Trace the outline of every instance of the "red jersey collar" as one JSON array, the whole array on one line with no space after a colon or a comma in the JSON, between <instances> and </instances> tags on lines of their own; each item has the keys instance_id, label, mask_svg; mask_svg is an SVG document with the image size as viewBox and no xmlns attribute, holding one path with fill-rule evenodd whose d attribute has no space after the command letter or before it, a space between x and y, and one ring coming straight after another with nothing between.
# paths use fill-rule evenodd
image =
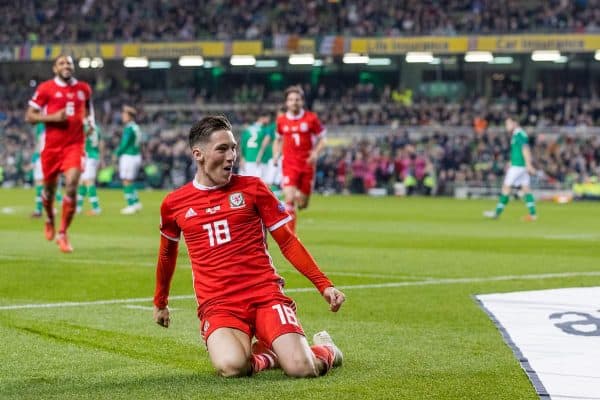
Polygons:
<instances>
[{"instance_id":1,"label":"red jersey collar","mask_svg":"<svg viewBox=\"0 0 600 400\"><path fill-rule=\"evenodd\" d=\"M305 113L304 109L301 109L301 112L297 115L291 114L290 112L286 112L286 118L290 119L291 120L297 120L301 119L304 115Z\"/></svg>"}]
</instances>

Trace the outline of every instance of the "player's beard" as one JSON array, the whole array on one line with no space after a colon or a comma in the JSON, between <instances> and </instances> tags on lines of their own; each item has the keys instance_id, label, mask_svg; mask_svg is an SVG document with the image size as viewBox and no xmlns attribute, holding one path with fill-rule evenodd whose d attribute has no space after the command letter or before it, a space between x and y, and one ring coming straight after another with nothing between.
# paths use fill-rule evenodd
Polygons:
<instances>
[{"instance_id":1,"label":"player's beard","mask_svg":"<svg viewBox=\"0 0 600 400\"><path fill-rule=\"evenodd\" d=\"M61 71L59 74L60 79L67 83L70 82L73 76L73 72L69 71ZM66 75L68 76L65 76Z\"/></svg>"}]
</instances>

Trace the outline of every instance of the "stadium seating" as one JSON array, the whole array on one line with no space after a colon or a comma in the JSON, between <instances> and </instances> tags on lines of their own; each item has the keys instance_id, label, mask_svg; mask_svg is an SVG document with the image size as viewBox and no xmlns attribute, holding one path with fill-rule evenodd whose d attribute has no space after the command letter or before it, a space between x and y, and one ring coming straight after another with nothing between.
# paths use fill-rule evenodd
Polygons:
<instances>
[{"instance_id":1,"label":"stadium seating","mask_svg":"<svg viewBox=\"0 0 600 400\"><path fill-rule=\"evenodd\" d=\"M388 0L375 2L367 0L342 1L320 0L307 3L287 0L249 1L233 1L207 0L196 2L185 0L173 0L168 2L145 0L122 2L116 0L75 2L51 2L37 0L25 2L3 2L0 12L4 17L0 29L0 42L5 44L81 42L112 42L188 40L209 38L218 40L267 38L277 40L278 35L298 34L312 37L335 34L362 36L439 35L532 32L600 32L600 12L595 1L495 1L491 0L473 1L456 0L428 1L405 0L401 1Z\"/></svg>"}]
</instances>

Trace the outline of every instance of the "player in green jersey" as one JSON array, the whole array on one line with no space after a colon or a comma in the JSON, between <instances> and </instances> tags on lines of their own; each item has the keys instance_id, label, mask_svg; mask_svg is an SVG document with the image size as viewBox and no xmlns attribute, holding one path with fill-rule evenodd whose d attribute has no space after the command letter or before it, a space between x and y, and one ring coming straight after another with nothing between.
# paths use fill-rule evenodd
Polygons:
<instances>
[{"instance_id":1,"label":"player in green jersey","mask_svg":"<svg viewBox=\"0 0 600 400\"><path fill-rule=\"evenodd\" d=\"M135 188L135 180L142 163L141 148L142 133L135 120L137 113L136 109L130 106L123 106L121 114L122 120L125 125L119 146L115 151L115 155L119 157L119 175L122 182L127 206L121 210L121 214L127 215L134 214L142 209L142 205L139 200L138 194Z\"/></svg>"},{"instance_id":2,"label":"player in green jersey","mask_svg":"<svg viewBox=\"0 0 600 400\"><path fill-rule=\"evenodd\" d=\"M530 188L530 174L534 174L535 170L532 163L532 157L527 134L519 125L515 118L509 117L505 120L505 128L511 135L511 147L510 154L511 164L505 176L500 197L495 210L483 212L485 217L495 219L499 217L508 203L510 192L512 187L521 187L528 210L528 215L523 219L527 221L535 221L537 218L535 202L533 195Z\"/></svg>"},{"instance_id":3,"label":"player in green jersey","mask_svg":"<svg viewBox=\"0 0 600 400\"><path fill-rule=\"evenodd\" d=\"M99 215L101 212L96 186L96 179L103 146L101 128L95 123L95 129L90 129L86 122L84 129L86 134L85 149L86 155L85 168L81 176L77 199L77 213L81 213L86 195L93 209L87 211L87 215L94 216Z\"/></svg>"},{"instance_id":4,"label":"player in green jersey","mask_svg":"<svg viewBox=\"0 0 600 400\"><path fill-rule=\"evenodd\" d=\"M262 113L254 123L248 126L242 131L240 139L240 175L244 175L261 177L259 154L264 153L264 144L263 146L264 133L263 126L269 122L268 114Z\"/></svg>"},{"instance_id":5,"label":"player in green jersey","mask_svg":"<svg viewBox=\"0 0 600 400\"><path fill-rule=\"evenodd\" d=\"M260 176L262 179L278 197L281 192L280 188L281 178L281 171L279 167L274 164L272 146L276 136L275 130L276 126L275 121L273 121L263 125L261 134L263 138L261 146L257 156L259 163Z\"/></svg>"}]
</instances>

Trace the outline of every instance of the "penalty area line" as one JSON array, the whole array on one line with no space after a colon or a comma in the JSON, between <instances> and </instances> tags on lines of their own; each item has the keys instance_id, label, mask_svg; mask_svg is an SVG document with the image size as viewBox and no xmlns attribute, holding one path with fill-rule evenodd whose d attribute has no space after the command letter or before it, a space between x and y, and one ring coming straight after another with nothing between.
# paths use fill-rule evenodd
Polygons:
<instances>
[{"instance_id":1,"label":"penalty area line","mask_svg":"<svg viewBox=\"0 0 600 400\"><path fill-rule=\"evenodd\" d=\"M420 286L475 283L495 282L502 281L535 280L591 276L600 276L600 271L590 271L586 272L571 272L536 274L512 275L485 277L429 279L420 281L391 282L376 284L350 285L335 286L340 289L348 290L371 289L394 288ZM0 306L0 311L7 310L34 309L74 307L119 304L151 302L153 297L142 298L115 299L79 302L60 302L40 304L20 304ZM285 290L285 293L292 293L311 292L317 290L313 287L307 287L303 288L290 288ZM169 297L169 300L186 300L195 299L195 295L176 295Z\"/></svg>"}]
</instances>

